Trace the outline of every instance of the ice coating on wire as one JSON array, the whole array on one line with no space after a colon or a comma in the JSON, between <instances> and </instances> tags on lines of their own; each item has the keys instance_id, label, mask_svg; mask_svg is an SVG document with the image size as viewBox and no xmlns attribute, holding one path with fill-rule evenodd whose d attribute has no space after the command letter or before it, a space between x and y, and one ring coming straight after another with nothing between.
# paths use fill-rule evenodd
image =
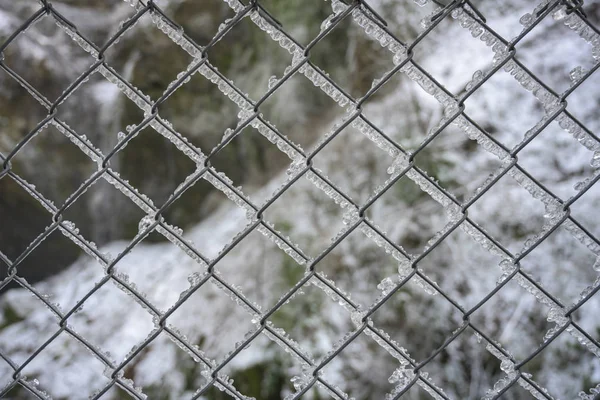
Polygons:
<instances>
[{"instance_id":1,"label":"ice coating on wire","mask_svg":"<svg viewBox=\"0 0 600 400\"><path fill-rule=\"evenodd\" d=\"M486 150L500 159L505 164L478 188L475 196L509 168L507 174L545 205L547 222L541 232L526 241L523 251L527 251L558 223L596 255L600 254L600 245L572 219L562 221L567 214L561 203L520 170L510 165L515 158L471 123L460 109L459 102L443 90L411 61L407 61L407 48L377 23L373 13L362 5L352 9L351 16L369 36L392 53L394 65L407 62L400 70L442 104L445 110L444 118L428 134L427 139L435 136L442 125L450 120ZM159 117L150 98L124 80L108 65L102 64L96 69L146 113L147 123L197 164L197 169L172 194L173 201L184 192L186 184L195 179L206 180L244 210L250 222L245 229L257 229L302 266L310 262L294 242L276 230L270 221L258 219L256 205L226 176L212 167L205 168L206 156L173 128L169 122ZM384 279L380 285L383 300L400 283L400 279L419 269L414 263L416 256L408 255L400 246L393 246L383 231L366 218L358 224L363 212L336 187L328 183L326 173L310 166L309 155L268 123L256 118L250 124L293 161L289 171L289 180L302 175L336 202L345 212L345 227L332 242L351 229L358 229L399 262L398 275ZM134 241L145 235L152 226L197 262L203 270L189 275L190 291L207 281L224 291L240 306L252 315L254 324L261 322L261 314L256 314L258 306L250 304L237 286L223 284L218 273L204 271L213 264L195 250L193 243L183 238L183 230L161 220L152 201L120 177L118 172L103 166L105 156L84 136L79 136L63 122L53 118L48 121L98 164L99 175L131 199L147 214L140 222L140 231ZM411 165L411 157L385 138L360 115L351 124L390 156L389 180L405 175L445 208L449 222L429 240L424 252L438 245L446 233L459 226L486 250L506 258L501 267L507 275L517 270L510 254L506 254L480 227L468 220L460 222L466 215L450 195L424 172ZM536 95L544 105L546 116L524 138L524 142L552 118L585 147L595 152L591 161L598 159L599 144L580 123L562 111L559 98L546 90L512 59L504 45L473 17L471 6L456 7L451 16L458 19L461 25L493 49L496 63L505 62L504 67L522 86ZM242 123L256 104L206 60L201 48L190 40L158 11L150 9L151 21L173 41L194 57L192 63L170 84L165 93L176 90L187 82L192 73L198 73L213 83L245 113L238 116ZM416 376L418 384L434 398L444 398L424 371L417 376L407 364L412 361L385 333L374 327L372 321L352 305L349 295L323 274L316 272L308 280L349 311L355 324L364 327L365 333L402 363L392 380L399 383L394 392ZM284 76L310 57L281 28L274 25L259 12L235 0L225 1L241 17L247 16L283 48L293 55L292 64L284 71ZM348 107L346 118L358 111L356 102L341 91L325 72L305 63L298 70L341 107ZM543 292L540 284L524 273L520 272L513 278L542 303L551 308L547 318L557 325L545 336L550 337L568 323L567 310ZM62 220L57 229L94 258L105 268L110 268L112 256L99 253L95 245L82 237L72 222ZM553 14L592 46L592 54L598 59L598 35L586 28L580 14L567 12L563 6ZM285 332L265 321L265 335L291 353L303 351ZM113 283L136 300L149 312L153 312L127 275L116 272ZM57 19L58 25L79 45L95 58L100 54L79 32ZM187 340L175 327L170 326L169 336L197 362L204 360L201 351L186 344ZM54 216L58 216L58 208L36 191L34 186L10 175ZM321 24L321 32L328 31L348 6L336 0L332 2L333 12ZM236 390L230 378L219 373L214 385L234 398L247 398ZM510 379L516 377L514 363L489 342L489 351L502 361L504 371ZM567 330L583 345L598 356L598 348L577 329L568 325ZM319 378L316 384L335 398L349 398L340 389ZM546 398L545 390L517 377L519 384L538 398ZM295 390L300 390L315 379L310 376L315 367L308 367L303 376L294 381ZM436 289L416 274L412 279L427 293L436 294ZM207 361L201 374L212 380L215 361ZM137 127L133 126L119 137L124 146L131 140ZM119 384L144 397L131 381L120 376ZM478 70L467 86L474 89L485 77ZM49 101L24 86L44 107L50 108ZM574 82L584 78L586 71L576 70L570 75ZM591 177L576 186L578 192L594 184ZM224 33L233 18L222 23L217 34ZM525 27L535 22L530 15L520 21ZM281 82L272 77L269 81L269 90ZM581 298L598 286L597 282L581 294ZM142 3L133 1L132 5L139 11L143 8ZM428 18L425 28L436 23L435 18ZM316 146L335 133L336 126ZM504 386L500 384L494 387L493 392L499 392ZM160 322L152 334L164 328ZM225 141L233 131L225 131ZM83 192L67 200L75 201ZM239 234L229 243L234 246ZM228 243L221 254L231 249ZM23 377L19 384L26 385L27 381ZM91 180L83 184L84 192ZM385 185L375 192L386 191ZM189 292L185 290L180 297L184 298ZM418 0L419 6L427 2ZM65 91L64 101L70 93Z\"/></svg>"}]
</instances>

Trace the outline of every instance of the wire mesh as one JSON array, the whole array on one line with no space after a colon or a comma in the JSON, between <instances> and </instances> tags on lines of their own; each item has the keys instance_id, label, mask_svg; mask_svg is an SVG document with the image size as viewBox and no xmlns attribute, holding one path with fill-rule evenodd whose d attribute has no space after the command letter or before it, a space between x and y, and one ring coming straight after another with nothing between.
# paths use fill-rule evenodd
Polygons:
<instances>
[{"instance_id":1,"label":"wire mesh","mask_svg":"<svg viewBox=\"0 0 600 400\"><path fill-rule=\"evenodd\" d=\"M345 399L349 396L322 376L322 369L363 333L396 358L400 366L394 374L395 386L387 397L397 400L417 384L435 399L447 399L440 377L427 375L427 365L469 327L500 362L504 376L485 394L486 398L499 398L517 384L537 398L552 399L548 391L520 369L566 331L600 358L600 344L570 317L600 289L599 280L583 292L576 304L567 307L521 268L520 261L561 227L595 254L600 254L600 241L570 214L570 207L600 179L598 173L583 183L574 197L562 200L526 171L518 162L519 153L554 120L584 146L598 155L600 139L568 110L567 98L598 69L599 62L562 95L555 92L518 60L516 46L544 19L555 13L566 20L567 26L593 45L596 52L600 49L600 31L587 19L581 0L546 0L535 8L521 34L509 42L487 25L485 17L470 0L435 1L439 8L427 21L426 27L411 43L404 43L388 29L386 21L371 8L366 0L347 2L333 0L333 13L326 19L319 34L305 47L296 41L259 1L224 0L236 15L222 24L215 36L204 47L196 43L151 0L129 1L136 11L102 47L89 40L48 1L42 0L39 9L0 46L0 55L13 40L42 18L51 18L96 61L54 101L50 101L1 59L0 67L47 109L47 116L7 154L0 154L2 161L1 179L14 180L52 215L52 223L14 261L0 253L9 269L0 289L15 281L51 309L56 318L56 331L22 363L15 363L8 355L0 354L13 370L12 381L0 393L1 398L19 384L37 398L47 398L47 394L21 372L60 334L66 333L89 349L105 366L110 382L91 397L100 398L116 384L134 399L147 397L124 372L129 363L162 332L198 362L207 381L191 398L199 398L214 386L236 399L249 398L237 390L233 381L222 372L226 365L261 334L301 360L306 372L296 379L292 399L300 398L315 385L325 389L333 399ZM417 362L371 320L374 313L409 281L417 283L426 293L438 293L462 314L463 322L433 353ZM215 272L215 266L246 236L257 230L306 268L306 274L274 305L265 312ZM194 59L185 69L154 102L108 64L104 55L143 15L149 15L156 26ZM56 230L97 260L104 269L104 278L72 308L64 312L19 275L19 265L37 246ZM97 290L110 282L135 299L153 318L155 330L120 363L89 342L69 325L69 320ZM501 256L502 278L497 287L471 309L465 309L420 269L420 262L459 227L483 248ZM106 155L56 116L58 108L81 84L97 71L144 111L144 120L130 129ZM210 359L167 321L203 284L221 286L252 318L255 328L220 362ZM97 171L62 203L57 206L11 169L11 160L31 139L52 124L97 165ZM294 57L282 77L269 83L269 90L254 101L210 63L209 50L245 17ZM167 223L162 215L184 193L200 180L207 181L245 211L253 221L213 259L208 258L182 237L180 229ZM160 311L123 275L114 270L119 261L152 232L158 232L197 262L202 272L194 275L190 286L167 312ZM404 74L443 105L445 112L443 122L412 151L405 150L363 114L362 105L396 74ZM545 336L543 344L519 361L470 321L470 317L510 281L520 284L530 296L551 308L549 319L556 324ZM345 228L316 258L309 257L264 217L265 211L296 182L304 177L310 181L343 209ZM164 204L158 206L123 179L111 166L111 159L147 126L156 130L196 164L196 170L181 183ZM207 154L192 144L160 116L160 106L193 75L201 74L237 105L240 111L237 128L225 132L222 141ZM261 105L292 76L302 74L347 112L341 121L308 153L275 128L261 113ZM311 60L311 50L346 18L359 26L367 37L388 50L394 66L360 98L354 98ZM472 81L461 95L452 94L414 59L414 50L430 32L446 18L456 18L475 38L480 37L494 54L494 68ZM140 232L115 259L109 258L79 233L74 223L63 218L64 212L94 183L103 179L132 200L146 215L140 222ZM465 102L494 75L504 68L544 106L545 118L512 149L506 147L468 116ZM361 308L319 269L319 262L355 230L400 260L401 279L386 286L381 296L367 308ZM287 301L309 284L315 285L344 306L356 327L322 359L314 362L303 349L269 319ZM411 254L391 240L365 213L399 179L407 177L445 209L450 222L430 240L422 254ZM454 124L486 151L501 161L502 165L467 201L460 202L413 161L449 124ZM210 161L248 126L257 130L293 161L287 182L262 205L255 204ZM390 156L390 177L364 204L357 204L312 163L316 155L349 125L357 129ZM527 241L523 250L515 255L469 217L469 209L504 176L510 176L545 206L549 218L539 234Z\"/></svg>"}]
</instances>

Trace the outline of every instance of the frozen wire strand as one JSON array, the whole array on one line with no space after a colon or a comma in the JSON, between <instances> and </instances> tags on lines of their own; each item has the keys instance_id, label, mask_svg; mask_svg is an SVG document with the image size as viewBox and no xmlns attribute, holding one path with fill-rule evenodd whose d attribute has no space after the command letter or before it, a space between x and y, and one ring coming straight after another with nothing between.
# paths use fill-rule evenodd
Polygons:
<instances>
[{"instance_id":1,"label":"frozen wire strand","mask_svg":"<svg viewBox=\"0 0 600 400\"><path fill-rule=\"evenodd\" d=\"M255 312L260 312L256 308L237 292L229 285L225 282L221 280L218 276L214 276L213 278L218 280L221 284L225 286L235 295L241 300L245 302L248 307L253 308ZM155 336L139 346L139 352L132 354L130 358L124 361L115 371L113 375L126 365L132 359L145 347L146 347ZM118 258L113 261L109 269L117 263L121 257L127 253L131 249L140 241L146 236L144 235L139 235L137 240L131 243L128 248L124 250ZM160 222L156 221L155 224L147 229L148 233ZM161 316L161 323L165 320L168 314L163 315L165 316ZM81 306L86 299L82 299L82 300L78 306ZM294 352L298 353L298 349L292 348ZM170 312L174 311L177 308L172 308ZM161 329L165 326L161 324ZM219 378L218 382L222 384ZM235 247L232 244L231 248Z\"/></svg>"},{"instance_id":2,"label":"frozen wire strand","mask_svg":"<svg viewBox=\"0 0 600 400\"><path fill-rule=\"evenodd\" d=\"M534 132L529 139L524 140L521 144L515 147L511 153L512 158L516 157L517 153L523 149L525 145L535 138L540 132L562 112L566 110L566 103L565 99L569 95L599 67L600 63L596 63L592 70L579 80L576 85L562 95L560 97L561 107L550 116L547 121ZM564 202L555 195L549 190L538 182L524 170L518 166L519 169L533 181L537 183L544 191L556 199L563 203L563 211L567 212L570 205L580 197L598 180L598 175L582 190L566 202ZM598 244L598 239L596 238L579 224L579 223L569 216L569 219L581 229L593 240ZM546 11L546 15L553 9L549 7ZM591 135L596 139L595 135ZM507 61L506 59L503 63Z\"/></svg>"},{"instance_id":3,"label":"frozen wire strand","mask_svg":"<svg viewBox=\"0 0 600 400\"><path fill-rule=\"evenodd\" d=\"M487 74L482 81L469 92L466 93L461 99L458 104L460 105L479 87L486 81L503 65L508 61L514 57L514 49L511 49L511 54L501 62L499 66L495 67L491 72ZM476 125L479 130L483 133L491 140L505 151L509 153L508 149L507 149L488 134L482 129ZM383 84L385 80L389 79L392 74L387 74L382 80L374 89L378 88ZM439 86L439 85L426 71L422 69L417 65L421 72L427 75L435 84ZM414 157L415 153L423 149L425 145L421 145L412 156ZM403 64L409 61L408 60L404 60ZM588 77L592 74L588 73L587 75ZM441 87L441 89L445 91L445 88ZM447 94L451 95L452 94L446 91ZM474 121L470 120L470 122L474 124ZM517 150L512 153L516 154ZM466 114L462 114L467 118ZM439 129L436 133L440 133ZM548 193L555 197L552 193ZM394 142L388 139L389 142ZM549 192L547 189L544 191ZM580 83L584 80L582 80L578 83ZM453 118L456 118L456 114ZM545 127L548 123L543 126ZM555 114L554 118L557 116ZM541 131L541 129L537 132Z\"/></svg>"},{"instance_id":4,"label":"frozen wire strand","mask_svg":"<svg viewBox=\"0 0 600 400\"><path fill-rule=\"evenodd\" d=\"M60 324L60 329L45 342L24 362L14 371L13 379L18 379L21 371L42 351L61 333L65 331L76 339L86 347L101 361L108 367L112 369L114 366L110 360L100 351L79 335L72 330L66 323L66 317L62 315L61 311L24 280L18 277L12 277L23 287L31 292L49 308L57 317L61 318ZM54 228L46 230L25 252L28 253L46 236L54 230L62 222L56 221ZM130 287L124 285L133 295L140 296ZM101 285L97 285L94 290L86 294L88 298ZM108 280L107 276L102 284ZM11 264L11 267L15 267L14 264Z\"/></svg>"},{"instance_id":5,"label":"frozen wire strand","mask_svg":"<svg viewBox=\"0 0 600 400\"><path fill-rule=\"evenodd\" d=\"M351 300L349 303L352 304ZM328 284L328 286L329 286L329 285ZM339 292L338 291L338 293L339 293Z\"/></svg>"},{"instance_id":6,"label":"frozen wire strand","mask_svg":"<svg viewBox=\"0 0 600 400\"><path fill-rule=\"evenodd\" d=\"M539 14L531 24L523 30L523 32L510 42L507 41L484 22L475 20L484 30L493 35L496 40L498 40L505 45L508 52L508 56L504 58L501 64L504 65L507 61L512 61L516 63L522 71L526 73L530 78L542 87L548 92L558 99L559 103L563 104L567 97L588 78L599 66L600 62L595 64L593 68L589 71L574 85L568 89L563 94L559 95L534 74L515 57L516 53L515 45L519 42L547 16L560 2L560 0L556 0L552 5L548 4L544 12ZM565 109L564 113L591 137L597 142L600 142L600 139L582 123ZM483 81L479 83L478 88L486 81L499 69L495 68L485 76ZM587 19L584 19L587 24L592 25Z\"/></svg>"},{"instance_id":7,"label":"frozen wire strand","mask_svg":"<svg viewBox=\"0 0 600 400\"><path fill-rule=\"evenodd\" d=\"M43 235L31 245L29 247L20 257L19 261L21 260L29 254L45 236L53 231L55 229L47 229L44 236ZM77 306L66 316L62 318L60 324L62 327L69 315L82 305L85 300L95 292L101 285L97 285L94 290L88 293L83 300L79 302ZM81 186L80 190L70 197L72 199L77 197L77 193L82 192L96 179L98 178L100 174L104 172L104 170L101 170L99 175L98 173L93 176L91 180L90 180L85 184ZM61 315L52 304L49 303L44 299L36 292L37 297L43 300L50 309L54 311L60 318ZM61 212L68 207L69 203L68 200L63 207L54 213L54 220L58 214L58 217ZM112 277L116 280L130 291L135 294L128 285L123 282L117 277ZM93 352L101 358L105 358L98 351L90 347ZM24 363L20 368L21 369L29 362L31 361L31 358L28 362ZM109 280L107 276L102 283L102 284ZM145 301L142 297L138 295L141 301ZM31 291L33 291L32 287L26 287ZM19 279L19 283L25 287L21 281ZM12 174L14 179L17 175ZM46 201L47 204L51 204L50 202ZM115 368L111 365L108 365L112 368ZM23 182L17 181L21 184ZM14 268L11 264L11 268ZM42 348L38 351L40 351L44 348ZM78 336L77 338L81 340ZM131 248L134 246L130 246ZM55 223L56 224L59 222Z\"/></svg>"},{"instance_id":8,"label":"frozen wire strand","mask_svg":"<svg viewBox=\"0 0 600 400\"><path fill-rule=\"evenodd\" d=\"M565 329L570 325L566 324L556 333L533 353L516 366L518 368L533 358L540 352ZM519 256L519 259L523 257L530 252L555 230L565 219L564 216L563 219L538 240L528 249ZM571 312L579 306L575 306L568 311L569 323L582 333L586 338L598 346L598 342L592 338L576 324L572 320L570 317ZM567 212L567 216L569 210L568 206L584 193L580 193L563 206L563 210ZM561 100L564 104L562 108L559 112L564 111L566 104L564 100L569 94L573 92L574 88L561 95ZM579 86L582 82L590 76L592 72L598 68L598 64L596 64L592 71L587 73L582 79L578 81L575 87ZM523 145L517 147L511 154L514 157L532 138ZM555 113L552 118L533 135L535 136L551 121L559 114ZM580 303L580 306L592 296L587 295ZM594 182L590 183L585 189L586 191L598 180L594 178ZM597 288L592 292L595 293ZM549 12L550 8L546 11ZM543 392L539 392L545 395Z\"/></svg>"},{"instance_id":9,"label":"frozen wire strand","mask_svg":"<svg viewBox=\"0 0 600 400\"><path fill-rule=\"evenodd\" d=\"M61 208L61 210L64 210L68 205L68 203ZM81 306L85 300L84 298L78 305L79 306ZM71 198L75 198L77 197L76 195L72 195ZM221 282L221 283L226 285L228 286L225 282ZM297 353L299 352L295 349L292 349ZM83 188L87 187L85 185L81 187ZM141 197L139 198L143 200ZM89 297L88 295L86 298ZM99 171L102 172L104 171ZM113 265L115 264L114 262ZM75 309L77 308L76 306ZM132 245L131 247L133 247ZM244 300L243 298L242 300ZM60 211L59 212L60 214ZM91 296L91 293L90 294Z\"/></svg>"},{"instance_id":10,"label":"frozen wire strand","mask_svg":"<svg viewBox=\"0 0 600 400\"><path fill-rule=\"evenodd\" d=\"M72 311L76 310L78 307L82 306L84 301L90 296L94 293L90 292L85 298L81 300L78 304ZM113 267L116 263L127 251L125 251L118 259L114 261L112 265ZM221 283L228 287L233 293L233 289L227 284L223 281L221 281ZM298 350L294 348L291 348L291 350L298 354L303 354L300 352L298 352ZM86 185L83 185L78 192L82 192L86 187ZM69 205L67 204L61 208L58 213L63 210ZM71 198L76 198L77 196L76 194L71 196ZM103 173L106 168L98 172ZM135 243L129 247L132 248L136 243ZM69 316L67 315L63 320L65 320ZM98 179L97 175L94 179ZM244 301L246 299L240 298ZM98 286L97 285L96 289L100 287ZM189 348L189 345L185 346ZM141 197L139 199L143 200ZM237 293L234 294L238 295ZM124 282L119 282L122 283ZM181 342L184 343L186 342Z\"/></svg>"},{"instance_id":11,"label":"frozen wire strand","mask_svg":"<svg viewBox=\"0 0 600 400\"><path fill-rule=\"evenodd\" d=\"M499 67L495 69L497 71L502 65L499 66ZM542 241L538 241L538 245L540 242ZM538 134L540 130L541 132L541 128L538 132ZM505 60L505 62L507 61L509 60ZM495 71L494 70L494 72L495 72ZM464 102L464 99L463 100ZM543 127L542 128L543 130ZM516 153L516 152L515 151L515 153ZM505 170L505 172L506 172L506 171ZM556 197L556 196L555 195L555 197ZM530 280L530 279L529 278L529 280Z\"/></svg>"},{"instance_id":12,"label":"frozen wire strand","mask_svg":"<svg viewBox=\"0 0 600 400\"><path fill-rule=\"evenodd\" d=\"M88 292L84 298L78 302L68 314L63 316L59 310L42 296L37 293L33 288L17 277L21 285L32 292L62 319L59 324L62 328L46 342L35 351L15 372L15 378L19 373L28 364L63 331L66 331L79 340L103 361L109 367L114 370L113 375L113 380L106 389L107 391L115 382L130 391L122 381L116 377L117 373L142 350L153 339L160 333L160 329L150 340L146 340L142 346L125 361L116 367L103 354L74 332L66 325L67 318L78 309L79 309L88 298L105 283L111 278L117 281L126 291L130 292L137 297L141 301L145 303L148 308L153 310L156 315L160 315L160 313L138 293L119 277L108 275L89 292ZM117 260L113 261L112 265L116 264L120 258L135 246L138 241L134 241L120 256ZM226 387L231 387L228 383L218 379L219 383ZM185 343L184 339L177 337L180 342ZM135 397L142 398L136 392ZM44 236L50 232L48 229ZM186 342L186 347L191 348ZM33 245L39 244L40 240Z\"/></svg>"},{"instance_id":13,"label":"frozen wire strand","mask_svg":"<svg viewBox=\"0 0 600 400\"><path fill-rule=\"evenodd\" d=\"M555 198L559 200L557 196L556 196L540 184L541 187L549 194ZM541 132L541 130L550 122L547 122L547 123L538 129L536 133L534 133L534 137L535 136ZM551 117L550 121L558 115L562 110L558 110L560 111L554 113L553 117ZM512 155L513 157L521 150L519 149L515 151L514 151ZM528 177L534 180L527 172L521 169L522 172L528 175ZM489 78L489 77L490 76L486 77ZM456 116L457 115L453 116L456 117ZM462 209L465 210L465 208Z\"/></svg>"},{"instance_id":14,"label":"frozen wire strand","mask_svg":"<svg viewBox=\"0 0 600 400\"><path fill-rule=\"evenodd\" d=\"M489 133L488 135L484 130L477 126L479 130L483 133L496 144L499 145L497 141L490 137ZM488 79L491 75L492 74L488 74L485 78L484 81ZM507 149L503 146L499 146L505 150L508 154L508 149ZM437 131L437 132L432 135L433 136L434 136L440 132L440 130ZM542 187L546 192L550 192L547 189ZM436 80L431 80L437 84L435 85L439 85L440 84L434 81ZM425 146L421 146L418 150L419 151ZM420 71L426 74L426 71L422 70ZM556 198L552 193L548 193L551 195ZM591 238L597 242L598 242L595 238ZM456 113L453 118L456 118ZM504 63L508 60L504 60L504 62L502 63ZM464 101L465 98L461 99ZM466 114L463 116L467 117ZM446 89L441 88L444 90ZM379 83L382 84L382 82ZM556 116L557 115L553 116L556 117ZM469 121L472 122L474 121ZM539 134L539 129L538 132Z\"/></svg>"},{"instance_id":15,"label":"frozen wire strand","mask_svg":"<svg viewBox=\"0 0 600 400\"><path fill-rule=\"evenodd\" d=\"M528 253L532 250L544 240L558 225L556 225L550 232L545 235L532 246L526 253ZM545 346L542 346L539 350L529 357L523 362L521 363L523 364L528 360L529 360L534 357L533 356L541 351ZM591 339L587 333L583 332L582 332L585 336ZM598 345L596 341L592 340L596 345L597 346ZM564 220L564 217L562 222L561 220L561 224ZM525 257L525 254L521 255ZM576 328L579 329L578 325ZM540 130L544 128L542 126L542 128ZM589 73L588 76L590 75Z\"/></svg>"},{"instance_id":16,"label":"frozen wire strand","mask_svg":"<svg viewBox=\"0 0 600 400\"><path fill-rule=\"evenodd\" d=\"M75 198L78 197L76 196L78 195L74 195L70 197ZM67 96L67 94L65 94L64 93L63 98ZM63 209L67 207L65 206L64 206ZM106 162L106 159L105 160ZM105 168L106 170L106 167Z\"/></svg>"}]
</instances>

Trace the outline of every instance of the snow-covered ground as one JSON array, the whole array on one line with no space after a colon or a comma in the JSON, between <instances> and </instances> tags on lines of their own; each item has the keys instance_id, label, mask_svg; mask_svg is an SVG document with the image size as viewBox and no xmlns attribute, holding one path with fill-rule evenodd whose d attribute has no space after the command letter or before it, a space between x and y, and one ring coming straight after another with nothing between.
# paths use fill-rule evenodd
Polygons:
<instances>
[{"instance_id":1,"label":"snow-covered ground","mask_svg":"<svg viewBox=\"0 0 600 400\"><path fill-rule=\"evenodd\" d=\"M513 268L504 252L479 237L464 223L418 263L419 268L466 311L478 304ZM513 169L468 209L469 217L515 255L529 247L538 235L562 218L552 201ZM534 286L518 275L469 317L472 323L520 361L534 351L560 319L560 312ZM374 325L384 330L418 362L425 359L462 325L462 314L442 295L413 278L372 316ZM406 275L406 261L386 247L363 226L349 235L316 267L365 310ZM211 278L166 320L211 360L222 362L245 336L259 327L256 319ZM402 178L366 211L366 216L397 244L416 256L424 251L430 239L457 219L445 196L423 194L424 185L413 172ZM158 328L150 313L110 281L93 294L68 321L70 327L117 364ZM598 285L600 246L581 237L579 230L567 221L521 261L522 269L567 307L577 302L589 285ZM239 290L263 312L269 310L307 271L263 234L255 230L215 265L219 277ZM529 130L553 112L542 105L543 90L519 78L515 65L511 73L500 70L465 102L466 113L510 149L521 142ZM468 201L491 173L508 164L501 151L477 135L469 138L463 126L449 125L414 161L460 200ZM265 211L264 216L311 257L317 257L339 233L351 226L353 207L339 205L303 177ZM583 189L578 183L599 173L589 164L599 143L575 140L572 125L553 122L518 154L519 165L564 201ZM347 304L327 296L313 277L301 293L270 317L274 327L281 328L318 363L347 334L357 329ZM364 114L405 149L415 149L445 117L440 101L417 85L419 73L404 70L381 89L387 94L364 105ZM385 142L379 147L357 126L348 128L314 159L314 164L359 205L399 170L389 169L394 160ZM157 309L165 311L178 301L182 292L202 278L206 268L174 244L141 242L115 266L117 273L126 275ZM503 360L469 327L451 345L422 369L451 398L482 398L501 377L511 376L511 363ZM456 94L465 88L477 70L488 72L494 65L494 50L455 20L446 20L415 49L415 60ZM100 361L64 331L22 371L54 398L85 398L111 381ZM570 327L522 369L554 398L569 399L600 384L600 349L580 343ZM588 69L600 60L592 58L592 46L561 22L549 17L517 46L517 59L560 93L571 86L571 71L580 65ZM364 332L324 368L322 377L355 398L381 399L403 381L401 358L390 355ZM152 398L187 398L207 381L190 357L163 331L125 369L124 374ZM60 328L56 316L26 290L11 290L0 299L0 350L19 365ZM211 260L251 222L245 211L226 199L217 211L183 235ZM105 276L103 267L85 254L64 272L34 286L65 310L69 310ZM230 376L263 363L277 363L286 380L302 375L302 363L261 333L251 345L233 358L221 372ZM600 132L600 75L596 73L568 98L568 110L594 132ZM591 232L600 236L599 188L591 188L571 206L571 215ZM534 11L528 2L513 0L505 11L488 15L488 25L519 34L518 17ZM592 296L572 318L596 340L600 340L600 296ZM299 170L290 167L261 189L248 191L259 204ZM11 382L12 369L0 360L0 387ZM117 255L128 243L118 242L100 248L101 253ZM509 390L507 397L526 398L529 388L520 380L523 387ZM408 398L424 397L425 391L414 387ZM290 382L281 392L282 397L295 391ZM387 2L372 3L383 8ZM322 126L323 135L331 126Z\"/></svg>"}]
</instances>

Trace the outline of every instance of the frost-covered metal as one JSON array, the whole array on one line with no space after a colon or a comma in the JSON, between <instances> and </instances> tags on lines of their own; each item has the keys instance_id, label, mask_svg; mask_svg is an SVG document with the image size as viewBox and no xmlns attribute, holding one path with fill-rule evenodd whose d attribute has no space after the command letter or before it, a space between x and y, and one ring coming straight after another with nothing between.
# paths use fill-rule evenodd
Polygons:
<instances>
[{"instance_id":1,"label":"frost-covered metal","mask_svg":"<svg viewBox=\"0 0 600 400\"><path fill-rule=\"evenodd\" d=\"M568 111L567 99L600 66L600 33L585 16L582 0L545 0L531 13L520 18L525 30L509 42L487 25L484 17L470 0L434 1L440 8L424 21L425 30L411 43L403 43L388 29L384 20L370 7L367 0L346 1L332 0L333 13L323 22L321 32L305 47L296 42L258 1L225 0L237 15L223 23L207 46L198 45L152 1L129 0L137 12L101 47L93 43L46 1L42 0L40 8L0 47L0 54L21 33L42 18L52 18L84 50L98 60L52 103L7 65L1 57L0 66L48 110L48 115L8 154L0 154L2 165L0 179L12 179L48 210L53 221L17 259L10 260L0 252L1 259L9 266L9 274L0 287L14 281L44 302L56 317L56 332L24 362L18 365L5 354L0 355L13 369L12 381L0 394L0 398L18 384L40 399L48 396L22 373L25 367L60 334L68 334L83 344L105 365L110 382L92 398L100 398L116 384L133 398L147 397L123 372L129 363L162 332L198 362L208 383L198 388L193 398L201 398L213 385L236 399L249 398L237 390L234 382L221 370L259 335L265 335L302 363L305 372L293 380L295 391L289 398L300 398L316 384L326 390L333 399L348 399L348 395L322 377L321 370L359 335L365 334L397 359L399 367L390 379L396 386L387 398L398 399L414 385L419 385L435 399L447 399L441 378L427 375L428 364L468 328L474 330L481 344L500 361L504 376L483 396L495 400L515 385L520 385L536 398L551 399L550 393L520 369L565 331L574 337L593 354L600 358L600 343L573 321L571 315L600 289L598 280L586 289L574 305L566 306L520 268L520 260L541 244L555 229L564 229L599 257L600 241L570 214L570 206L600 179L598 168L592 177L578 184L576 195L568 199L559 198L530 175L518 162L519 153L553 120L593 153L592 166L600 167L600 139ZM371 316L410 279L425 292L442 296L463 314L463 325L425 360L416 361L371 320ZM104 53L145 14L150 14L153 23L194 59L156 102L128 82L105 61ZM241 290L225 281L214 269L221 259L254 229L260 232L307 269L304 275L271 309L263 310L245 297ZM63 310L19 276L19 263L56 229L95 259L105 270L104 278L70 310ZM464 309L421 270L418 263L456 229L461 229L486 250L502 257L503 276L494 290L471 309ZM97 164L97 171L62 204L54 205L11 169L11 158L36 135L52 124ZM132 297L153 317L155 330L120 363L70 328L69 320L101 286L112 283ZM207 51L243 18L248 18L294 57L282 77L269 79L269 90L259 99L251 99L212 65ZM100 73L145 112L144 121L128 128L111 151L105 154L56 116L58 108L91 74ZM252 222L215 258L208 259L183 237L180 229L167 223L162 216L172 203L194 184L203 178L245 211ZM201 285L217 285L247 312L254 326L223 361L212 360L169 323L169 318ZM388 51L395 67L375 82L363 98L355 99L311 61L311 49L344 19L350 19ZM320 255L312 259L264 218L264 212L298 179L308 179L343 208L345 227ZM525 358L517 360L470 321L470 316L511 280L519 283L531 296L551 308L548 318L556 326L547 332L542 345ZM413 152L408 152L376 126L362 113L362 104L396 74L404 74L444 106L444 119ZM164 204L158 205L119 176L111 166L111 158L148 125L166 138L198 166ZM346 111L342 120L307 153L278 130L261 114L261 104L294 74L302 74ZM160 115L161 104L196 73L213 83L240 108L237 128L225 131L221 143L207 154L194 146ZM365 215L365 211L404 175L445 208L450 222L430 240L422 254L410 254L391 240ZM116 272L114 267L134 247L153 231L160 233L198 263L198 272L189 277L190 286L169 310L161 311L140 293L126 275ZM139 232L123 252L113 260L80 234L74 223L63 218L63 212L97 180L105 180L127 196L147 214L139 223ZM454 18L478 40L483 41L494 55L494 67L487 73L478 72L460 97L448 91L413 59L413 49L445 18ZM415 157L449 124L454 124L486 151L501 160L502 165L469 199L462 203L413 162ZM563 93L555 93L519 61L515 46L544 18L558 18L590 44L596 63L590 71L575 70L573 85ZM545 118L512 149L499 142L469 117L465 101L501 69L510 73L518 83L538 99L545 111ZM309 283L320 288L347 310L356 327L324 357L316 361L270 320L271 315ZM292 160L286 183L264 204L254 204L228 177L211 165L211 159L248 126L255 128ZM389 179L363 204L357 204L312 164L313 158L347 126L355 127L389 155ZM513 254L469 217L469 208L504 175L510 176L546 207L545 225L536 237L529 239L520 253ZM383 294L369 307L361 309L331 280L319 272L319 262L356 229L393 256L399 263L398 279L386 279L379 287Z\"/></svg>"}]
</instances>

